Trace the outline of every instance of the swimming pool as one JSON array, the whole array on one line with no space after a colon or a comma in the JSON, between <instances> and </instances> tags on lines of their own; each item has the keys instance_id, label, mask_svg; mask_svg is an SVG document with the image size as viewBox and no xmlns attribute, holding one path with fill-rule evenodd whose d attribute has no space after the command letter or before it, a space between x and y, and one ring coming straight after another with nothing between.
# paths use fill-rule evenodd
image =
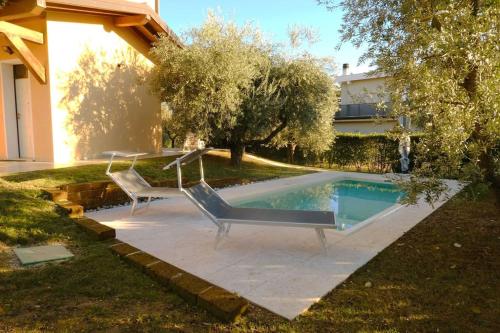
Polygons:
<instances>
[{"instance_id":1,"label":"swimming pool","mask_svg":"<svg viewBox=\"0 0 500 333\"><path fill-rule=\"evenodd\" d=\"M334 211L337 225L339 230L347 230L397 205L404 193L396 184L384 182L377 182L354 179L339 179L330 181L291 189L278 192L273 192L237 202L234 206L243 207L306 210Z\"/></svg>"}]
</instances>

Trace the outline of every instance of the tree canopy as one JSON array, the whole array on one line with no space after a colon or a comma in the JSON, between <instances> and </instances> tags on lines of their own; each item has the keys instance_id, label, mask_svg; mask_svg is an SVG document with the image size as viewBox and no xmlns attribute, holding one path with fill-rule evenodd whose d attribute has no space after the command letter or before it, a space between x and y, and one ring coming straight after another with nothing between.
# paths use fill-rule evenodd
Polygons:
<instances>
[{"instance_id":1,"label":"tree canopy","mask_svg":"<svg viewBox=\"0 0 500 333\"><path fill-rule=\"evenodd\" d=\"M312 58L307 54L297 59L286 63L279 68L281 86L287 98L283 107L287 110L296 112L299 116L294 117L283 131L273 138L270 144L277 147L288 146L288 161L293 164L295 147L300 146L302 150L319 153L329 149L334 137L333 123L334 113L338 110L336 89L332 89L332 80L322 69L321 60Z\"/></svg>"},{"instance_id":2,"label":"tree canopy","mask_svg":"<svg viewBox=\"0 0 500 333\"><path fill-rule=\"evenodd\" d=\"M417 147L416 167L407 185L410 200L415 201L417 193L426 192L428 199L432 201L444 189L439 178L458 177L468 180L493 183L499 186L500 98L498 91L500 84L500 48L499 39L500 6L497 0L428 0L416 2L412 0L393 1L379 0L344 0L340 3L330 0L318 1L328 6L340 5L345 13L341 31L343 43L349 41L358 46L365 44L368 48L361 61L371 61L381 71L390 75L389 83L395 115L407 115L425 132Z\"/></svg>"},{"instance_id":3,"label":"tree canopy","mask_svg":"<svg viewBox=\"0 0 500 333\"><path fill-rule=\"evenodd\" d=\"M312 135L315 127L326 119L331 131L333 115L336 110L335 89L332 79L322 67L320 61L311 57L289 58L280 53L276 46L262 39L260 32L250 25L239 27L232 23L227 23L216 17L210 16L202 27L191 30L187 35L186 47L182 48L175 47L167 38L163 38L156 44L151 53L157 64L154 71L152 82L153 89L173 111L171 119L185 126L184 133L190 131L219 146L230 147L233 165L239 164L246 147L269 143L287 128L301 129L302 136Z\"/></svg>"}]
</instances>

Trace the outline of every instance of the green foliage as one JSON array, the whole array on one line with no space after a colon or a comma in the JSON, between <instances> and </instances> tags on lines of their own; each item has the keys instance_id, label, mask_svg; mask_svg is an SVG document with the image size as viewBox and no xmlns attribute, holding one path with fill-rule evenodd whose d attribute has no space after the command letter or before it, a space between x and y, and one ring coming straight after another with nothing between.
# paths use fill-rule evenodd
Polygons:
<instances>
[{"instance_id":1,"label":"green foliage","mask_svg":"<svg viewBox=\"0 0 500 333\"><path fill-rule=\"evenodd\" d=\"M271 144L277 147L290 146L300 146L302 150L306 150L313 153L320 153L328 149L334 138L333 119L338 107L336 90L333 85L331 79L322 68L322 61L306 55L299 59L286 63L279 68L280 74L280 86L282 93L286 98L283 107L286 111L296 113L285 129L272 140Z\"/></svg>"},{"instance_id":2,"label":"green foliage","mask_svg":"<svg viewBox=\"0 0 500 333\"><path fill-rule=\"evenodd\" d=\"M325 120L333 118L336 107L334 82L323 69L321 61L308 56L289 59L279 53L275 46L262 40L259 31L249 25L241 28L232 23L226 23L210 14L203 26L188 33L186 47L181 49L175 46L165 37L156 44L151 53L158 65L153 76L152 88L173 111L171 121L181 124L177 131L192 132L214 144L231 148L233 164L239 164L245 147L268 143L285 129L293 129L294 137L299 138L306 137L324 128Z\"/></svg>"},{"instance_id":3,"label":"green foliage","mask_svg":"<svg viewBox=\"0 0 500 333\"><path fill-rule=\"evenodd\" d=\"M351 134L346 133L338 135L334 143L329 151L325 155L327 161L330 166L334 164L343 168L348 167L355 167L358 171L366 167L369 171L386 172L396 170L398 166L400 156L398 150L398 141L384 134Z\"/></svg>"},{"instance_id":4,"label":"green foliage","mask_svg":"<svg viewBox=\"0 0 500 333\"><path fill-rule=\"evenodd\" d=\"M500 95L497 90L500 85L500 54L498 46L500 13L499 2L494 0L423 1L345 0L341 4L345 12L342 34L343 41L350 41L357 45L365 44L369 47L362 59L373 61L380 71L389 74L392 78L388 80L395 115L407 115L426 132L417 148L418 161L413 173L411 183L415 184L414 189L418 193L418 182L426 180L438 195L442 188L438 179L450 174L467 180L476 181L498 182L500 167L499 157L500 137ZM319 1L331 6L335 1Z\"/></svg>"},{"instance_id":5,"label":"green foliage","mask_svg":"<svg viewBox=\"0 0 500 333\"><path fill-rule=\"evenodd\" d=\"M370 134L348 133L337 133L334 142L329 145L328 149L322 152L315 153L301 147L297 146L297 153L296 162L302 164L307 164L321 166L336 167L342 169L375 172L399 172L400 164L400 155L398 151L399 141L391 134ZM285 161L287 158L285 150L281 148L267 147L266 148L256 149L254 151L270 158ZM411 136L411 151L413 152L421 137L418 133ZM415 159L414 153L410 153L410 161Z\"/></svg>"},{"instance_id":6,"label":"green foliage","mask_svg":"<svg viewBox=\"0 0 500 333\"><path fill-rule=\"evenodd\" d=\"M200 29L192 29L188 34L189 45L182 49L174 45L165 35L152 49L151 53L157 65L154 73L152 86L154 91L160 96L161 100L167 102L173 112L173 121L179 122L193 132L207 138L222 135L231 129L236 123L245 94L253 85L254 80L262 76L262 69L270 61L266 55L269 46L260 40L258 31L249 26L240 28L233 24L226 24L211 14Z\"/></svg>"},{"instance_id":7,"label":"green foliage","mask_svg":"<svg viewBox=\"0 0 500 333\"><path fill-rule=\"evenodd\" d=\"M170 107L165 103L161 103L161 115L163 134L163 144L165 145L166 141L169 140L172 148L179 146L182 140L186 139L188 132L188 130L184 124L175 120L173 116L173 112Z\"/></svg>"}]
</instances>

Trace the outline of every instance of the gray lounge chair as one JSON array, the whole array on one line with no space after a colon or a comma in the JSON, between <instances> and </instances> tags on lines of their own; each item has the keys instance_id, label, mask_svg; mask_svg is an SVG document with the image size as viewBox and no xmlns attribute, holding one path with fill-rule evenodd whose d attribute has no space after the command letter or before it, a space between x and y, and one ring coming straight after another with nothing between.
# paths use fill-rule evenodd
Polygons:
<instances>
[{"instance_id":1,"label":"gray lounge chair","mask_svg":"<svg viewBox=\"0 0 500 333\"><path fill-rule=\"evenodd\" d=\"M294 227L311 228L315 229L317 236L325 253L327 249L327 244L324 229L336 229L335 218L334 213L330 211L310 211L254 208L245 208L233 207L228 203L214 190L204 181L202 156L211 149L204 149L202 150L197 150L187 154L166 166L164 169L169 169L175 165L177 168L178 184L179 188L187 197L191 201L218 227L215 247L219 244L222 238L228 234L232 224L244 224L270 226ZM187 188L182 188L182 166L195 160L199 158L201 180L197 185Z\"/></svg>"},{"instance_id":2,"label":"gray lounge chair","mask_svg":"<svg viewBox=\"0 0 500 333\"><path fill-rule=\"evenodd\" d=\"M102 154L110 156L110 160L105 174L110 177L132 200L131 214L133 215L140 198L147 198L148 207L152 198L167 198L183 196L183 194L177 188L159 187L153 187L145 180L144 180L134 168L138 157L141 156L146 155L146 153L140 153L116 151L107 151ZM115 156L134 159L130 167L127 170L111 172L112 166Z\"/></svg>"}]
</instances>

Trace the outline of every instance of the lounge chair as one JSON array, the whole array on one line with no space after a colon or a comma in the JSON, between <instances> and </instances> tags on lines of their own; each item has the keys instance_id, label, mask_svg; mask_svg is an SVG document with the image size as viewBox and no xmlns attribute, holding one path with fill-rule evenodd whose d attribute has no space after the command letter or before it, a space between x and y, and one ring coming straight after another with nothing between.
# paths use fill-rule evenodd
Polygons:
<instances>
[{"instance_id":1,"label":"lounge chair","mask_svg":"<svg viewBox=\"0 0 500 333\"><path fill-rule=\"evenodd\" d=\"M245 208L233 207L228 203L214 190L204 181L204 174L203 169L202 156L211 149L207 148L208 149L196 150L177 159L163 169L169 169L175 165L177 168L178 184L179 190L218 227L215 246L216 248L221 240L228 234L232 224L243 224L269 226L298 227L315 229L317 236L324 251L327 252L327 244L324 229L336 229L335 218L334 213L330 211L310 211L254 208ZM201 180L197 185L187 188L182 188L182 166L195 160L199 158Z\"/></svg>"},{"instance_id":2,"label":"lounge chair","mask_svg":"<svg viewBox=\"0 0 500 333\"><path fill-rule=\"evenodd\" d=\"M177 188L159 187L153 187L145 180L144 180L134 168L138 157L141 156L146 155L146 153L140 153L116 151L107 151L102 154L110 156L110 160L105 174L110 177L130 198L132 200L131 215L133 214L137 206L139 199L143 198L147 198L148 207L152 198L167 198L183 196L183 194ZM115 156L134 159L130 167L127 170L111 172L112 166Z\"/></svg>"}]
</instances>

